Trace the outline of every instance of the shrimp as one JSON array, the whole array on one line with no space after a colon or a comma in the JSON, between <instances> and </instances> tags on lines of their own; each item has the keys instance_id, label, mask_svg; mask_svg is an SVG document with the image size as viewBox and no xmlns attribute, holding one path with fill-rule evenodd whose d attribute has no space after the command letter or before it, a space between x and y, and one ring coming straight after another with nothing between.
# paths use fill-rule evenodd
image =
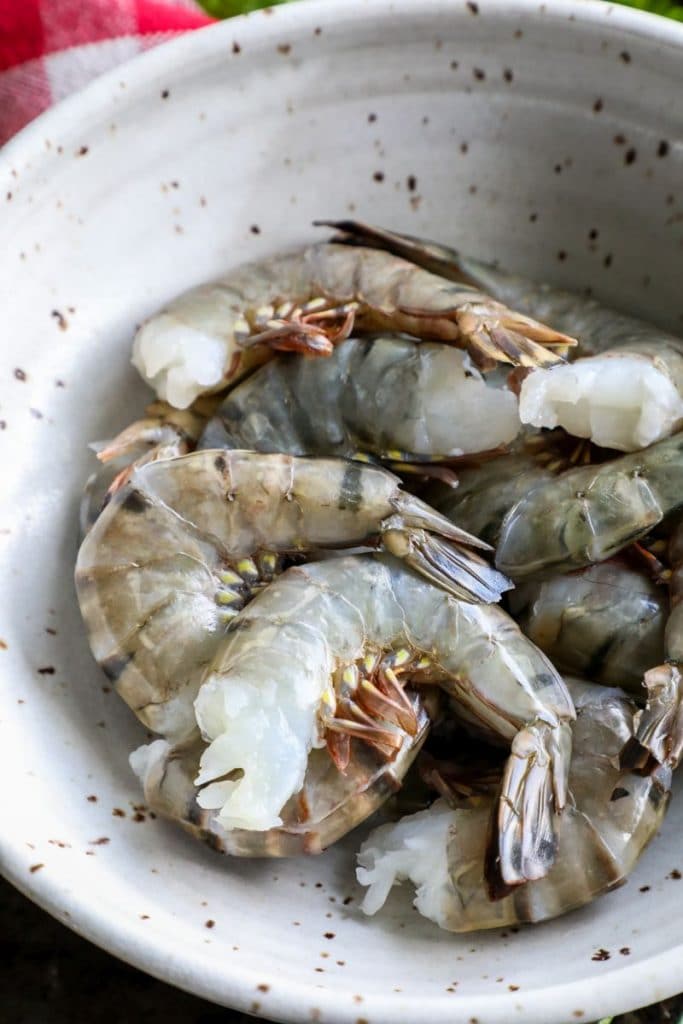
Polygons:
<instances>
[{"instance_id":1,"label":"shrimp","mask_svg":"<svg viewBox=\"0 0 683 1024\"><path fill-rule=\"evenodd\" d=\"M401 742L387 757L375 744L355 743L353 756L341 772L326 748L314 748L309 752L301 789L289 798L280 811L281 824L262 830L223 827L214 812L199 805L195 780L206 744L196 738L174 747L164 740L157 740L133 752L130 763L143 785L146 804L151 810L179 823L194 837L206 842L219 852L237 856L291 856L320 853L363 821L397 791L426 738L430 719L420 699L410 695L403 713L415 716L409 731L400 732L395 723L391 735L392 743Z\"/></svg>"},{"instance_id":2,"label":"shrimp","mask_svg":"<svg viewBox=\"0 0 683 1024\"><path fill-rule=\"evenodd\" d=\"M205 744L196 781L198 805L214 812L221 827L269 829L281 825L281 807L300 790L310 750L328 740L336 763L346 764L350 738L372 743L388 751L392 745L385 694L390 692L394 718L403 730L415 731L397 698L396 667L402 667L405 685L439 685L466 715L511 748L492 821L491 885L497 893L546 873L556 856L556 814L564 808L574 708L563 682L545 656L526 639L512 620L496 605L472 605L455 599L388 555L356 555L290 568L252 601L237 617L207 671L193 707Z\"/></svg>"},{"instance_id":3,"label":"shrimp","mask_svg":"<svg viewBox=\"0 0 683 1024\"><path fill-rule=\"evenodd\" d=\"M199 447L249 448L300 455L320 454L353 457L362 451L395 462L428 462L490 449L512 442L520 428L516 397L510 390L488 387L466 354L443 345L396 338L350 339L338 345L329 360L311 360L288 356L275 358L229 392L216 415L207 423Z\"/></svg>"},{"instance_id":4,"label":"shrimp","mask_svg":"<svg viewBox=\"0 0 683 1024\"><path fill-rule=\"evenodd\" d=\"M573 340L530 318L519 315L469 285L452 284L386 252L323 243L238 268L221 279L183 294L140 327L133 342L133 364L161 398L180 408L188 407L198 395L224 390L269 358L273 349L329 355L334 344L356 331L406 332L420 338L446 342L466 348L476 363L489 368L499 362L526 366L551 365L561 358L544 346L573 344Z\"/></svg>"},{"instance_id":5,"label":"shrimp","mask_svg":"<svg viewBox=\"0 0 683 1024\"><path fill-rule=\"evenodd\" d=\"M547 285L505 271L496 266L474 259L446 246L349 220L337 221L319 221L319 225L333 227L340 233L333 242L381 248L454 283L463 283L482 290L492 296L494 300L519 309L528 316L553 324L560 331L579 340L579 347L569 350L576 355L596 355L620 346L636 350L672 348L680 353L682 340L650 324L603 306L594 299Z\"/></svg>"},{"instance_id":6,"label":"shrimp","mask_svg":"<svg viewBox=\"0 0 683 1024\"><path fill-rule=\"evenodd\" d=\"M634 707L622 691L568 680L568 686L576 704L577 718L573 726L573 755L569 778L571 800L558 823L562 854L545 877L515 889L509 896L494 902L489 899L484 878L488 823L493 797L482 798L463 807L453 807L441 798L431 808L374 830L361 848L358 859L357 880L367 888L363 911L373 915L384 903L393 884L407 878L417 887L415 905L419 912L448 931L465 932L547 920L584 905L623 883L662 823L669 801L670 773L663 768L643 775L618 768L619 750L634 733Z\"/></svg>"},{"instance_id":7,"label":"shrimp","mask_svg":"<svg viewBox=\"0 0 683 1024\"><path fill-rule=\"evenodd\" d=\"M673 525L668 542L670 612L665 627L662 663L656 666L653 658L642 679L647 696L646 706L638 713L636 736L623 753L622 762L629 767L637 765L643 752L659 764L677 767L683 754L683 517L678 517Z\"/></svg>"},{"instance_id":8,"label":"shrimp","mask_svg":"<svg viewBox=\"0 0 683 1024\"><path fill-rule=\"evenodd\" d=\"M647 448L598 465L590 465L574 468L536 486L509 509L500 528L496 560L498 568L516 580L537 575L561 572L603 561L646 534L667 515L683 506L683 433L678 433Z\"/></svg>"},{"instance_id":9,"label":"shrimp","mask_svg":"<svg viewBox=\"0 0 683 1024\"><path fill-rule=\"evenodd\" d=\"M124 699L149 728L175 740L184 739L196 726L192 705L204 667L211 661L228 625L254 593L280 573L287 562L317 548L371 544L395 553L434 581L466 599L497 600L509 583L468 547L486 547L401 488L399 479L385 470L339 459L314 460L245 452L208 450L133 467L126 482L112 497L81 545L76 566L76 587L93 654Z\"/></svg>"},{"instance_id":10,"label":"shrimp","mask_svg":"<svg viewBox=\"0 0 683 1024\"><path fill-rule=\"evenodd\" d=\"M507 303L579 339L578 356L586 349L589 358L579 358L571 365L561 364L532 371L520 384L520 421L547 429L560 425L575 436L591 438L597 445L627 451L638 450L667 436L680 427L683 416L683 341L652 326L601 306L596 301L528 281L472 259L444 247L350 221L331 224L343 231L343 240L382 247L452 281L468 283L491 294L496 300Z\"/></svg>"},{"instance_id":11,"label":"shrimp","mask_svg":"<svg viewBox=\"0 0 683 1024\"><path fill-rule=\"evenodd\" d=\"M511 613L529 638L546 653L560 670L582 675L604 685L619 685L635 697L643 697L642 678L646 671L664 659L664 631L668 615L668 601L665 588L656 584L646 572L636 569L621 556L567 575L554 576L545 581L524 583L511 592L508 602Z\"/></svg>"}]
</instances>

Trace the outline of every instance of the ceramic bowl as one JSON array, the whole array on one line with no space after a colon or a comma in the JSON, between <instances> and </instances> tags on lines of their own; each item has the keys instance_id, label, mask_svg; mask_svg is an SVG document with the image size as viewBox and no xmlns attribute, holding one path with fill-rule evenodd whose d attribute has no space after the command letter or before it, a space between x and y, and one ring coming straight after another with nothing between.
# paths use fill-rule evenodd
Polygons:
<instances>
[{"instance_id":1,"label":"ceramic bowl","mask_svg":"<svg viewBox=\"0 0 683 1024\"><path fill-rule=\"evenodd\" d=\"M445 935L411 910L409 894L398 891L385 912L370 920L361 914L353 867L358 834L318 858L249 863L223 859L144 811L126 757L145 735L90 658L72 584L80 487L94 464L86 442L106 437L139 415L149 395L128 362L133 326L173 294L242 261L317 237L312 219L351 215L456 244L467 252L598 296L674 329L682 323L680 263L683 240L683 27L603 3L517 0L326 0L277 8L187 36L116 70L38 120L0 154L0 447L2 471L0 526L0 772L3 815L0 832L3 871L17 887L81 934L148 972L206 998L278 1020L384 1024L420 1021L480 1024L586 1021L669 995L682 986L683 928L677 918L683 801L675 798L669 818L627 885L580 912L542 926L460 937Z\"/></svg>"}]
</instances>

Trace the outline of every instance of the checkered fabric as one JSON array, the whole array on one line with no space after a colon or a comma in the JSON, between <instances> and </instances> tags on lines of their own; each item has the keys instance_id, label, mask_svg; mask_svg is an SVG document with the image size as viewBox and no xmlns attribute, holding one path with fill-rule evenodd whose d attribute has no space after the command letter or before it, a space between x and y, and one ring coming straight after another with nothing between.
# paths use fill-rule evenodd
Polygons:
<instances>
[{"instance_id":1,"label":"checkered fabric","mask_svg":"<svg viewBox=\"0 0 683 1024\"><path fill-rule=\"evenodd\" d=\"M190 0L36 0L0 0L0 144L52 104L82 87L98 75L137 54L185 31L206 25L212 21Z\"/></svg>"}]
</instances>

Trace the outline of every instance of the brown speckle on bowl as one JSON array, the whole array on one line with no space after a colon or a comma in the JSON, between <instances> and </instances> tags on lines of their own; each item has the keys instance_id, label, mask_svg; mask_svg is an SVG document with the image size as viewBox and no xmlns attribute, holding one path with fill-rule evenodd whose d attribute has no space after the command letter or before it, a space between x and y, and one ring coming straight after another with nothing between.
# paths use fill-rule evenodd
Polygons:
<instances>
[{"instance_id":1,"label":"brown speckle on bowl","mask_svg":"<svg viewBox=\"0 0 683 1024\"><path fill-rule=\"evenodd\" d=\"M101 846L106 845L110 842L110 837L102 836L95 840L89 842L89 845L97 846Z\"/></svg>"},{"instance_id":2,"label":"brown speckle on bowl","mask_svg":"<svg viewBox=\"0 0 683 1024\"><path fill-rule=\"evenodd\" d=\"M89 150L89 147L85 145L81 145L75 154L78 157L82 157L88 154Z\"/></svg>"},{"instance_id":3,"label":"brown speckle on bowl","mask_svg":"<svg viewBox=\"0 0 683 1024\"><path fill-rule=\"evenodd\" d=\"M411 174L407 178L406 182L408 190L411 192L415 191L417 187L417 180L416 176Z\"/></svg>"},{"instance_id":4,"label":"brown speckle on bowl","mask_svg":"<svg viewBox=\"0 0 683 1024\"><path fill-rule=\"evenodd\" d=\"M236 41L233 41L232 48L232 54L237 55L241 53L241 48L240 44Z\"/></svg>"},{"instance_id":5,"label":"brown speckle on bowl","mask_svg":"<svg viewBox=\"0 0 683 1024\"><path fill-rule=\"evenodd\" d=\"M169 99L170 95L170 91L167 87L161 91L160 95L163 100Z\"/></svg>"},{"instance_id":6,"label":"brown speckle on bowl","mask_svg":"<svg viewBox=\"0 0 683 1024\"><path fill-rule=\"evenodd\" d=\"M328 940L331 940L335 938L335 933L331 932L325 932L324 934L324 938Z\"/></svg>"},{"instance_id":7,"label":"brown speckle on bowl","mask_svg":"<svg viewBox=\"0 0 683 1024\"><path fill-rule=\"evenodd\" d=\"M624 956L627 956L631 954L631 950L629 946L624 946L619 949L619 953Z\"/></svg>"},{"instance_id":8,"label":"brown speckle on bowl","mask_svg":"<svg viewBox=\"0 0 683 1024\"><path fill-rule=\"evenodd\" d=\"M98 799L96 795L95 794L91 794L86 797L87 801L92 803L96 803Z\"/></svg>"},{"instance_id":9,"label":"brown speckle on bowl","mask_svg":"<svg viewBox=\"0 0 683 1024\"><path fill-rule=\"evenodd\" d=\"M567 252L564 250L559 250L557 254L557 259L562 262L564 262L567 258Z\"/></svg>"},{"instance_id":10,"label":"brown speckle on bowl","mask_svg":"<svg viewBox=\"0 0 683 1024\"><path fill-rule=\"evenodd\" d=\"M140 914L139 916L141 920L149 920L150 918L150 916L146 914Z\"/></svg>"},{"instance_id":11,"label":"brown speckle on bowl","mask_svg":"<svg viewBox=\"0 0 683 1024\"><path fill-rule=\"evenodd\" d=\"M669 154L670 148L670 143L666 140L661 140L658 145L657 152L657 156L661 158L665 157Z\"/></svg>"},{"instance_id":12,"label":"brown speckle on bowl","mask_svg":"<svg viewBox=\"0 0 683 1024\"><path fill-rule=\"evenodd\" d=\"M673 869L667 877L668 878L674 880L680 880L682 877L681 871L678 869Z\"/></svg>"},{"instance_id":13,"label":"brown speckle on bowl","mask_svg":"<svg viewBox=\"0 0 683 1024\"><path fill-rule=\"evenodd\" d=\"M619 56L622 62L626 64L631 63L631 54L625 50L620 52Z\"/></svg>"},{"instance_id":14,"label":"brown speckle on bowl","mask_svg":"<svg viewBox=\"0 0 683 1024\"><path fill-rule=\"evenodd\" d=\"M122 818L126 818L126 812L121 808L115 807L112 811L112 815L116 817Z\"/></svg>"},{"instance_id":15,"label":"brown speckle on bowl","mask_svg":"<svg viewBox=\"0 0 683 1024\"><path fill-rule=\"evenodd\" d=\"M602 98L597 98L594 102L592 110L596 113L600 113L604 107L604 102Z\"/></svg>"},{"instance_id":16,"label":"brown speckle on bowl","mask_svg":"<svg viewBox=\"0 0 683 1024\"><path fill-rule=\"evenodd\" d=\"M277 45L277 52L282 55L286 56L290 54L292 48L290 43L282 43Z\"/></svg>"},{"instance_id":17,"label":"brown speckle on bowl","mask_svg":"<svg viewBox=\"0 0 683 1024\"><path fill-rule=\"evenodd\" d=\"M609 951L603 948L599 948L591 957L591 960L597 962L602 962L606 961L610 959L611 955Z\"/></svg>"},{"instance_id":18,"label":"brown speckle on bowl","mask_svg":"<svg viewBox=\"0 0 683 1024\"><path fill-rule=\"evenodd\" d=\"M322 29L319 25L314 30L314 36L320 36L322 33Z\"/></svg>"},{"instance_id":19,"label":"brown speckle on bowl","mask_svg":"<svg viewBox=\"0 0 683 1024\"><path fill-rule=\"evenodd\" d=\"M367 117L368 123L375 123L377 120L377 114L370 112Z\"/></svg>"},{"instance_id":20,"label":"brown speckle on bowl","mask_svg":"<svg viewBox=\"0 0 683 1024\"><path fill-rule=\"evenodd\" d=\"M482 81L486 79L486 74L484 70L480 68L475 67L473 70L473 75L476 81Z\"/></svg>"},{"instance_id":21,"label":"brown speckle on bowl","mask_svg":"<svg viewBox=\"0 0 683 1024\"><path fill-rule=\"evenodd\" d=\"M209 919L205 921L205 927L208 929L213 929L215 926L215 920L211 919ZM261 987L260 985L259 988Z\"/></svg>"},{"instance_id":22,"label":"brown speckle on bowl","mask_svg":"<svg viewBox=\"0 0 683 1024\"><path fill-rule=\"evenodd\" d=\"M513 984L508 984L508 989L511 991L518 991L520 986Z\"/></svg>"},{"instance_id":23,"label":"brown speckle on bowl","mask_svg":"<svg viewBox=\"0 0 683 1024\"><path fill-rule=\"evenodd\" d=\"M27 375L25 371L20 368L14 368L14 377L18 380L24 382L27 380Z\"/></svg>"},{"instance_id":24,"label":"brown speckle on bowl","mask_svg":"<svg viewBox=\"0 0 683 1024\"><path fill-rule=\"evenodd\" d=\"M613 260L613 253L608 253L603 260L603 264L605 268L609 268L612 264Z\"/></svg>"},{"instance_id":25,"label":"brown speckle on bowl","mask_svg":"<svg viewBox=\"0 0 683 1024\"><path fill-rule=\"evenodd\" d=\"M630 147L626 152L624 158L624 163L627 165L631 165L636 161L637 157L637 151L635 147Z\"/></svg>"},{"instance_id":26,"label":"brown speckle on bowl","mask_svg":"<svg viewBox=\"0 0 683 1024\"><path fill-rule=\"evenodd\" d=\"M477 3L472 0L468 0L466 6L472 14L477 15L479 12L479 7Z\"/></svg>"},{"instance_id":27,"label":"brown speckle on bowl","mask_svg":"<svg viewBox=\"0 0 683 1024\"><path fill-rule=\"evenodd\" d=\"M562 172L562 165L558 163L554 165L554 173L557 174L561 174Z\"/></svg>"},{"instance_id":28,"label":"brown speckle on bowl","mask_svg":"<svg viewBox=\"0 0 683 1024\"><path fill-rule=\"evenodd\" d=\"M578 1009L573 1011L572 1016L578 1019L583 1018L581 1017L585 1016L585 1011L580 1009Z\"/></svg>"},{"instance_id":29,"label":"brown speckle on bowl","mask_svg":"<svg viewBox=\"0 0 683 1024\"><path fill-rule=\"evenodd\" d=\"M260 227L256 224L252 224L250 227L250 232L255 235L260 235L261 231Z\"/></svg>"},{"instance_id":30,"label":"brown speckle on bowl","mask_svg":"<svg viewBox=\"0 0 683 1024\"><path fill-rule=\"evenodd\" d=\"M51 665L47 665L49 666L44 666L37 669L38 673L42 675L51 675L55 674L56 668Z\"/></svg>"},{"instance_id":31,"label":"brown speckle on bowl","mask_svg":"<svg viewBox=\"0 0 683 1024\"><path fill-rule=\"evenodd\" d=\"M382 183L385 178L384 172L380 171L373 172L373 180L378 183Z\"/></svg>"},{"instance_id":32,"label":"brown speckle on bowl","mask_svg":"<svg viewBox=\"0 0 683 1024\"><path fill-rule=\"evenodd\" d=\"M319 953L320 958L326 959L330 958L330 953L328 952L324 952L324 951Z\"/></svg>"},{"instance_id":33,"label":"brown speckle on bowl","mask_svg":"<svg viewBox=\"0 0 683 1024\"><path fill-rule=\"evenodd\" d=\"M55 321L57 325L60 330L64 331L68 329L68 321L62 312L56 309L50 311L50 315Z\"/></svg>"},{"instance_id":34,"label":"brown speckle on bowl","mask_svg":"<svg viewBox=\"0 0 683 1024\"><path fill-rule=\"evenodd\" d=\"M503 79L508 83L512 83L514 76L512 69L506 67L503 71Z\"/></svg>"},{"instance_id":35,"label":"brown speckle on bowl","mask_svg":"<svg viewBox=\"0 0 683 1024\"><path fill-rule=\"evenodd\" d=\"M467 141L463 141L460 145L460 152L464 155L468 153L469 148L469 144Z\"/></svg>"},{"instance_id":36,"label":"brown speckle on bowl","mask_svg":"<svg viewBox=\"0 0 683 1024\"><path fill-rule=\"evenodd\" d=\"M13 197L13 195L11 191L8 191L6 194L6 199L7 201L11 201Z\"/></svg>"}]
</instances>

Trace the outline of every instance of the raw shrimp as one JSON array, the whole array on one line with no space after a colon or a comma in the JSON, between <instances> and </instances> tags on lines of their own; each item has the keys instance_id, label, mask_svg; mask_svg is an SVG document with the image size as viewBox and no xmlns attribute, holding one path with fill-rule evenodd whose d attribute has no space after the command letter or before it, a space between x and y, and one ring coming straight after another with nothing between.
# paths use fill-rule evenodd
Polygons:
<instances>
[{"instance_id":1,"label":"raw shrimp","mask_svg":"<svg viewBox=\"0 0 683 1024\"><path fill-rule=\"evenodd\" d=\"M574 709L566 688L551 664L499 607L462 603L418 576L391 556L356 555L288 569L241 612L208 668L195 703L196 718L207 746L199 765L197 803L215 814L222 828L271 828L281 824L280 810L301 787L310 749L328 741L336 763L345 764L351 737L389 749L393 741L387 727L386 692L395 704L394 718L405 732L415 730L397 701L396 666L401 666L406 684L435 684L447 691L467 718L511 746L492 826L491 885L498 894L529 879L543 877L556 857L556 814L564 808Z\"/></svg>"},{"instance_id":2,"label":"raw shrimp","mask_svg":"<svg viewBox=\"0 0 683 1024\"><path fill-rule=\"evenodd\" d=\"M645 750L656 762L676 768L683 754L683 517L678 517L671 530L667 550L670 567L670 613L666 623L664 638L663 663L651 668L644 675L643 682L647 695L646 707L637 715L637 731L635 740L624 753L624 763L630 766L637 764L639 751ZM655 658L649 664L655 666Z\"/></svg>"},{"instance_id":3,"label":"raw shrimp","mask_svg":"<svg viewBox=\"0 0 683 1024\"><path fill-rule=\"evenodd\" d=\"M588 354L571 365L562 364L529 373L520 386L520 415L522 422L539 427L561 426L577 437L588 437L601 446L627 451L637 450L671 434L683 420L683 341L653 326L604 307L590 298L541 285L461 255L455 250L350 221L331 224L344 232L344 239L384 248L452 281L465 282L579 339L574 355Z\"/></svg>"},{"instance_id":4,"label":"raw shrimp","mask_svg":"<svg viewBox=\"0 0 683 1024\"><path fill-rule=\"evenodd\" d=\"M126 483L116 492L84 540L76 565L76 586L93 653L122 696L150 729L179 740L196 727L192 705L203 669L212 658L229 622L254 592L280 572L287 561L318 548L375 544L400 556L431 579L468 599L497 600L509 583L476 554L460 545L486 546L459 529L415 497L400 490L400 480L383 469L337 459L297 459L286 456L211 450L133 467Z\"/></svg>"},{"instance_id":5,"label":"raw shrimp","mask_svg":"<svg viewBox=\"0 0 683 1024\"><path fill-rule=\"evenodd\" d=\"M634 696L643 697L642 677L645 672L664 658L664 630L668 614L668 597L665 587L656 584L646 572L631 565L623 558L615 558L567 575L554 576L544 581L523 583L510 593L508 605L514 617L528 637L546 653L560 670L584 676L604 685L619 685Z\"/></svg>"},{"instance_id":6,"label":"raw shrimp","mask_svg":"<svg viewBox=\"0 0 683 1024\"><path fill-rule=\"evenodd\" d=\"M520 428L516 397L509 389L488 387L465 353L443 345L396 338L350 339L338 345L329 359L313 360L284 355L271 361L229 392L215 416L209 421L200 442L201 447L249 448L261 451L279 451L297 455L325 454L352 457L363 451L396 462L432 461L495 448L513 440Z\"/></svg>"},{"instance_id":7,"label":"raw shrimp","mask_svg":"<svg viewBox=\"0 0 683 1024\"><path fill-rule=\"evenodd\" d=\"M413 694L408 699L413 708L415 721L410 730L402 733L394 727L391 738L400 740L401 744L389 757L375 746L365 743L356 743L349 763L340 770L325 748L314 748L309 753L301 789L288 800L279 812L283 823L261 831L237 828L226 830L213 812L200 806L195 782L205 745L199 738L174 747L163 740L157 740L131 754L131 764L143 785L146 804L154 811L178 822L195 837L206 842L220 852L236 856L291 856L321 852L363 821L399 789L405 775L422 745L429 727L429 718L419 699Z\"/></svg>"},{"instance_id":8,"label":"raw shrimp","mask_svg":"<svg viewBox=\"0 0 683 1024\"><path fill-rule=\"evenodd\" d=\"M552 324L560 331L579 340L579 346L571 351L576 355L595 355L618 346L640 349L652 346L656 348L670 346L679 352L682 340L650 324L603 306L594 299L534 281L464 255L454 249L429 241L403 235L350 220L318 222L322 225L336 228L342 234L333 241L381 248L454 283L464 283L484 291L497 301L519 309L527 315Z\"/></svg>"},{"instance_id":9,"label":"raw shrimp","mask_svg":"<svg viewBox=\"0 0 683 1024\"><path fill-rule=\"evenodd\" d=\"M597 465L582 466L565 472L553 479L539 484L514 504L507 514L500 529L496 560L498 567L514 579L566 571L604 560L647 533L667 515L683 506L683 433L678 433L643 450Z\"/></svg>"},{"instance_id":10,"label":"raw shrimp","mask_svg":"<svg viewBox=\"0 0 683 1024\"><path fill-rule=\"evenodd\" d=\"M519 315L469 285L454 285L386 252L324 243L240 267L221 279L181 295L141 327L134 340L133 363L158 396L183 409L199 395L223 390L268 358L273 348L329 355L333 344L349 336L352 330L401 332L466 348L476 362L489 368L499 362L528 366L551 365L560 359L543 346L573 344L573 340L530 318Z\"/></svg>"},{"instance_id":11,"label":"raw shrimp","mask_svg":"<svg viewBox=\"0 0 683 1024\"><path fill-rule=\"evenodd\" d=\"M622 884L661 825L669 800L670 774L665 768L643 775L618 768L619 751L634 732L634 707L622 691L569 680L569 688L576 704L577 719L573 726L573 753L569 779L571 799L559 822L560 856L546 877L518 888L505 898L495 902L488 898L485 879L487 831L492 798L480 798L479 805L452 808L445 800L438 800L430 809L376 829L363 844L359 856L358 880L368 888L362 908L374 914L384 903L394 882L409 878L417 888L415 906L424 915L449 931L462 932L546 920L581 906Z\"/></svg>"}]
</instances>

